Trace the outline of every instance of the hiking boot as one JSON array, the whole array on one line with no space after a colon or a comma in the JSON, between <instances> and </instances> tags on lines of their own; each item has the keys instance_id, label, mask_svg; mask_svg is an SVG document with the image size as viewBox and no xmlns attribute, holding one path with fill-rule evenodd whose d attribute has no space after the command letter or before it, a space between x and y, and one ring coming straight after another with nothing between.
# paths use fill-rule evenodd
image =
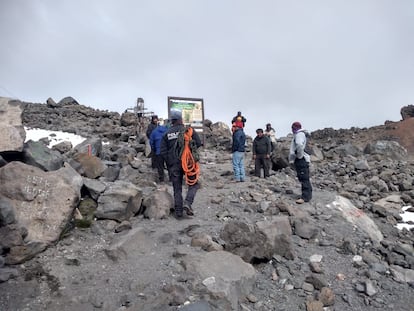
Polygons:
<instances>
[{"instance_id":1,"label":"hiking boot","mask_svg":"<svg viewBox=\"0 0 414 311\"><path fill-rule=\"evenodd\" d=\"M175 219L180 221L182 220L186 220L191 219L193 218L189 216L189 215L182 212L180 213L175 213L174 215Z\"/></svg>"},{"instance_id":2,"label":"hiking boot","mask_svg":"<svg viewBox=\"0 0 414 311\"><path fill-rule=\"evenodd\" d=\"M183 208L188 216L194 216L194 212L190 205L186 204L184 204Z\"/></svg>"},{"instance_id":3,"label":"hiking boot","mask_svg":"<svg viewBox=\"0 0 414 311\"><path fill-rule=\"evenodd\" d=\"M301 198L296 200L296 204L303 204L305 201Z\"/></svg>"},{"instance_id":4,"label":"hiking boot","mask_svg":"<svg viewBox=\"0 0 414 311\"><path fill-rule=\"evenodd\" d=\"M180 210L176 208L175 207L174 213L174 217L177 219L182 219L183 217L183 211L181 208Z\"/></svg>"}]
</instances>

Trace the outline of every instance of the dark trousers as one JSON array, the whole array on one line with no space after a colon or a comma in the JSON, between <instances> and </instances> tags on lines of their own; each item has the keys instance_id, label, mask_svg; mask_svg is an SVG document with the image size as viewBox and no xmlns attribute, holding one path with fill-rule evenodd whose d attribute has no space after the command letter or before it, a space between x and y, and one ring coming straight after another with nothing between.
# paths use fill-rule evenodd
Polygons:
<instances>
[{"instance_id":1,"label":"dark trousers","mask_svg":"<svg viewBox=\"0 0 414 311\"><path fill-rule=\"evenodd\" d=\"M255 165L255 176L260 177L261 177L261 168L263 167L264 172L264 176L265 178L270 176L269 171L269 167L270 167L269 163L269 159L267 159L265 154L256 154Z\"/></svg>"},{"instance_id":2,"label":"dark trousers","mask_svg":"<svg viewBox=\"0 0 414 311\"><path fill-rule=\"evenodd\" d=\"M312 198L312 186L310 180L309 168L309 164L310 163L306 162L305 158L301 158L303 159L295 159L294 163L297 174L298 179L301 183L302 199L307 202L311 200Z\"/></svg>"},{"instance_id":3,"label":"dark trousers","mask_svg":"<svg viewBox=\"0 0 414 311\"><path fill-rule=\"evenodd\" d=\"M171 182L172 182L174 195L174 205L175 211L183 211L183 200L182 191L183 179L184 173L181 166L181 163L171 165L168 169ZM199 184L197 183L191 186L188 186L188 190L186 195L185 202L191 207L195 197L196 193L199 188Z\"/></svg>"},{"instance_id":4,"label":"dark trousers","mask_svg":"<svg viewBox=\"0 0 414 311\"><path fill-rule=\"evenodd\" d=\"M156 155L154 150L151 150L151 168L156 168Z\"/></svg>"},{"instance_id":5,"label":"dark trousers","mask_svg":"<svg viewBox=\"0 0 414 311\"><path fill-rule=\"evenodd\" d=\"M154 160L155 168L156 168L158 173L159 181L164 181L164 158L160 155L155 155Z\"/></svg>"}]
</instances>

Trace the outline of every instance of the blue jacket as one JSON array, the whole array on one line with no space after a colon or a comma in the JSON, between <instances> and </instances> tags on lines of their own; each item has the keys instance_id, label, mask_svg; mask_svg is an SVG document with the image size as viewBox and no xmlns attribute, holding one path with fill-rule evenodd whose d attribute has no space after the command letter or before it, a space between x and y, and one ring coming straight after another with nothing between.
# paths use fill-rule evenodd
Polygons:
<instances>
[{"instance_id":1,"label":"blue jacket","mask_svg":"<svg viewBox=\"0 0 414 311\"><path fill-rule=\"evenodd\" d=\"M239 128L233 133L232 152L233 153L237 151L239 152L243 152L245 151L245 147L246 137L244 132L243 129Z\"/></svg>"},{"instance_id":2,"label":"blue jacket","mask_svg":"<svg viewBox=\"0 0 414 311\"><path fill-rule=\"evenodd\" d=\"M163 136L167 130L168 129L164 126L160 125L153 130L150 136L150 144L151 148L155 153L156 155L160 155L160 149L161 141Z\"/></svg>"}]
</instances>

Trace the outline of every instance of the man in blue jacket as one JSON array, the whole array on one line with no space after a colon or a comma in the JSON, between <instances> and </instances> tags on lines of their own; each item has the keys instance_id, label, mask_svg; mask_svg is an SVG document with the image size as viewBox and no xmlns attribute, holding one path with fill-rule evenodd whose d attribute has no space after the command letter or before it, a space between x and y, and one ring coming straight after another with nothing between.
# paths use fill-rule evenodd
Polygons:
<instances>
[{"instance_id":1,"label":"man in blue jacket","mask_svg":"<svg viewBox=\"0 0 414 311\"><path fill-rule=\"evenodd\" d=\"M153 115L151 118L151 121L148 126L146 131L146 135L149 140L152 133L152 131L158 126L159 122L158 117L157 115ZM151 166L152 168L156 168L155 157L155 150L151 148Z\"/></svg>"},{"instance_id":2,"label":"man in blue jacket","mask_svg":"<svg viewBox=\"0 0 414 311\"><path fill-rule=\"evenodd\" d=\"M167 130L166 126L160 125L158 125L152 132L150 136L150 142L151 150L153 150L154 154L154 165L157 170L159 179L159 182L164 182L164 159L160 151L161 141L164 134Z\"/></svg>"},{"instance_id":3,"label":"man in blue jacket","mask_svg":"<svg viewBox=\"0 0 414 311\"><path fill-rule=\"evenodd\" d=\"M245 134L243 130L243 125L242 121L237 121L233 123L232 129L233 133L232 150L232 162L234 173L234 175L236 182L245 182L245 171L244 164L245 146L246 138Z\"/></svg>"}]
</instances>

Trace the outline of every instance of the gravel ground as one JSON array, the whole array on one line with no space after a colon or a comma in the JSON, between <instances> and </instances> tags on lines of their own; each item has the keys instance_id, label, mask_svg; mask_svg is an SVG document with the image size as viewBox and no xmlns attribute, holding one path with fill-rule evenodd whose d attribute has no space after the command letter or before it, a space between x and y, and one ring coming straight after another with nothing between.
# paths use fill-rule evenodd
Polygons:
<instances>
[{"instance_id":1,"label":"gravel ground","mask_svg":"<svg viewBox=\"0 0 414 311\"><path fill-rule=\"evenodd\" d=\"M107 257L104 250L118 233L114 233L115 222L111 221L96 221L90 229L74 228L58 243L28 262L16 267L20 273L18 277L0 284L0 310L177 310L180 306L168 306L164 289L166 285L185 279L185 271L174 255L179 247L190 247L192 232L204 232L219 240L219 234L226 222L235 219L253 223L270 216L257 210L258 203L248 199L255 192L270 202L272 207L282 201L308 216L320 233L315 239L305 240L293 234L292 241L296 256L294 261L275 256L270 262L256 263L257 280L250 297L243 302L240 310L306 310L306 301L314 297L317 292L303 289L305 278L310 275L309 257L315 254L322 255L320 276L335 293L335 304L325 309L338 311L361 310L387 310L414 311L413 287L393 281L390 275L375 273L366 267L356 267L352 260L354 255L341 253L340 245L346 237L359 247L369 248L369 240L335 212L325 206L334 199L335 193L315 188L312 203L296 206L294 201L300 187L293 175L289 176L284 173L276 173L267 180L251 177L244 183L232 183L230 159L227 155L220 161L206 161L218 156L204 152L202 186L197 195L194 206L196 217L179 221L172 217L161 220L150 220L138 216L131 219L132 228L143 227L151 243L139 247L139 252L125 260L114 262ZM371 280L378 292L370 297L363 290L357 291L358 285L365 279ZM187 306L187 310L205 310L200 307L191 309ZM171 190L170 185L161 185ZM389 228L382 224L383 231ZM246 167L252 167L250 161Z\"/></svg>"}]
</instances>

